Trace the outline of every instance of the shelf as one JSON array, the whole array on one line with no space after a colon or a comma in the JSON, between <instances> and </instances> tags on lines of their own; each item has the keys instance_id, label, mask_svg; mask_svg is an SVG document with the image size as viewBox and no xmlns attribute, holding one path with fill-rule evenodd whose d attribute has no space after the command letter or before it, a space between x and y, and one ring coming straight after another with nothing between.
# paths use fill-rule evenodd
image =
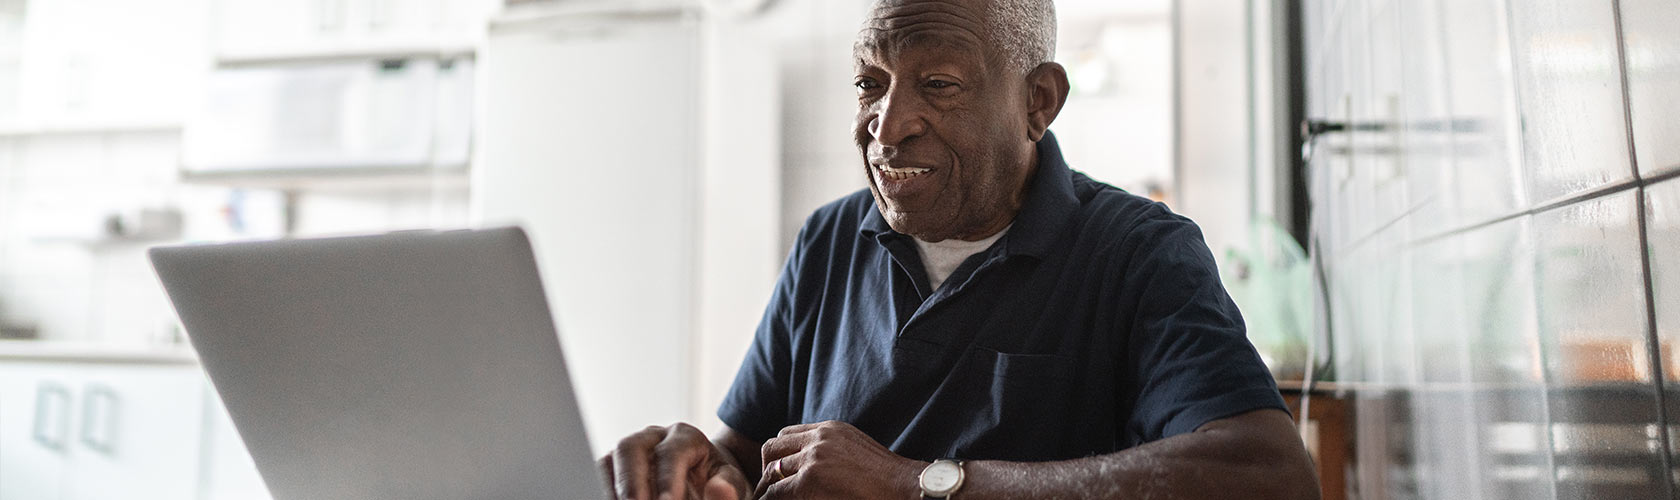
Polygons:
<instances>
[{"instance_id":1,"label":"shelf","mask_svg":"<svg viewBox=\"0 0 1680 500\"><path fill-rule=\"evenodd\" d=\"M467 188L469 169L463 165L434 167L417 165L413 166L274 168L204 171L184 170L181 174L181 181L189 184L212 185L242 188L299 191L402 191L463 190Z\"/></svg>"},{"instance_id":2,"label":"shelf","mask_svg":"<svg viewBox=\"0 0 1680 500\"><path fill-rule=\"evenodd\" d=\"M93 121L71 121L47 123L0 122L0 138L57 135L91 135L145 133L177 133L183 128L179 122L156 121Z\"/></svg>"},{"instance_id":3,"label":"shelf","mask_svg":"<svg viewBox=\"0 0 1680 500\"><path fill-rule=\"evenodd\" d=\"M0 340L0 361L57 362L81 363L191 365L199 363L196 354L188 345L132 345L36 340Z\"/></svg>"},{"instance_id":4,"label":"shelf","mask_svg":"<svg viewBox=\"0 0 1680 500\"><path fill-rule=\"evenodd\" d=\"M300 46L253 49L224 50L215 57L216 66L222 68L247 67L344 61L425 58L443 59L473 57L477 49L477 44L469 41L446 41L387 41L352 43L323 43Z\"/></svg>"}]
</instances>

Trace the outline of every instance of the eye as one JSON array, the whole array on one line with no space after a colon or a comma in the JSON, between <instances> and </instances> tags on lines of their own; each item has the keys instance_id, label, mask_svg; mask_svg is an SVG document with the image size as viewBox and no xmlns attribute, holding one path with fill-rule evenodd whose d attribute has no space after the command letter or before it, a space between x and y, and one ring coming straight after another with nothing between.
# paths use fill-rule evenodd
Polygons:
<instances>
[{"instance_id":1,"label":"eye","mask_svg":"<svg viewBox=\"0 0 1680 500\"><path fill-rule=\"evenodd\" d=\"M859 79L854 82L854 86L861 92L877 89L881 87L879 83L871 79L863 78L865 79Z\"/></svg>"},{"instance_id":2,"label":"eye","mask_svg":"<svg viewBox=\"0 0 1680 500\"><path fill-rule=\"evenodd\" d=\"M929 88L938 89L942 89L955 87L959 86L956 83L944 80L933 79L924 84Z\"/></svg>"}]
</instances>

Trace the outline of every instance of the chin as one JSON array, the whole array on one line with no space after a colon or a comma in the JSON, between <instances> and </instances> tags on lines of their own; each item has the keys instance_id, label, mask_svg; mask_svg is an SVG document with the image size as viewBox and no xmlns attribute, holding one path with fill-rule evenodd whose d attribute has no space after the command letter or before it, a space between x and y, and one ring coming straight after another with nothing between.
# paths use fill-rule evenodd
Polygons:
<instances>
[{"instance_id":1,"label":"chin","mask_svg":"<svg viewBox=\"0 0 1680 500\"><path fill-rule=\"evenodd\" d=\"M936 241L944 239L949 235L957 219L952 215L941 216L933 210L901 210L898 204L887 200L872 184L870 188L874 196L877 209L892 229L897 232L917 237L926 241Z\"/></svg>"},{"instance_id":2,"label":"chin","mask_svg":"<svg viewBox=\"0 0 1680 500\"><path fill-rule=\"evenodd\" d=\"M951 225L948 219L942 219L919 213L894 212L890 213L883 212L885 219L893 230L900 233L910 235L925 241L937 241L948 239L951 234Z\"/></svg>"}]
</instances>

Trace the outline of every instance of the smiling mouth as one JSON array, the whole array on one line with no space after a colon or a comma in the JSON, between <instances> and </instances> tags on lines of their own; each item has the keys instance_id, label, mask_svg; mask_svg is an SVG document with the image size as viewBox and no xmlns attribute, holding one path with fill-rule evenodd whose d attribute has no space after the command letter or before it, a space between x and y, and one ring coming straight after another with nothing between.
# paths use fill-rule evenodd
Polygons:
<instances>
[{"instance_id":1,"label":"smiling mouth","mask_svg":"<svg viewBox=\"0 0 1680 500\"><path fill-rule=\"evenodd\" d=\"M916 168L912 167L900 168L890 167L892 166L884 165L875 165L875 167L886 179L895 180L903 180L922 175L932 170L928 168Z\"/></svg>"}]
</instances>

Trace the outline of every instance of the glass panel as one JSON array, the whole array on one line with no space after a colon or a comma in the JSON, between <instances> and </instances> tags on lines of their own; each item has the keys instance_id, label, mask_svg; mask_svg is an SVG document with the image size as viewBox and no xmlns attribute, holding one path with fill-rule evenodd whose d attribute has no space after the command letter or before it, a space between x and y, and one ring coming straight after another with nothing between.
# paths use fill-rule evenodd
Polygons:
<instances>
[{"instance_id":1,"label":"glass panel","mask_svg":"<svg viewBox=\"0 0 1680 500\"><path fill-rule=\"evenodd\" d=\"M1512 213L1527 206L1521 174L1518 169L1522 154L1516 115L1515 85L1509 72L1511 57L1504 10L1499 2L1446 0L1440 2L1439 14L1443 28L1445 64L1451 123L1445 124L1451 132L1454 175L1452 203L1456 204L1454 213L1447 216L1454 226L1476 223Z\"/></svg>"},{"instance_id":2,"label":"glass panel","mask_svg":"<svg viewBox=\"0 0 1680 500\"><path fill-rule=\"evenodd\" d=\"M1362 231L1366 234L1385 228L1405 211L1408 204L1406 179L1400 162L1412 152L1402 153L1403 139L1409 135L1403 127L1406 114L1402 108L1407 95L1408 73L1414 70L1407 66L1410 48L1402 35L1398 10L1394 2L1368 4L1364 36L1368 41L1365 65L1369 68L1361 98L1356 97L1356 122L1386 125L1386 130L1355 134L1356 175L1366 176L1369 187L1360 198L1368 200L1368 220ZM1419 96L1426 95L1421 89L1417 89Z\"/></svg>"},{"instance_id":3,"label":"glass panel","mask_svg":"<svg viewBox=\"0 0 1680 500\"><path fill-rule=\"evenodd\" d=\"M1619 81L1613 12L1608 2L1516 2L1511 9L1511 41L1521 120L1531 206L1543 203L1631 177L1622 102Z\"/></svg>"},{"instance_id":4,"label":"glass panel","mask_svg":"<svg viewBox=\"0 0 1680 500\"><path fill-rule=\"evenodd\" d=\"M1541 374L1533 290L1533 260L1526 219L1517 219L1430 243L1417 249L1414 324L1421 347L1418 354L1424 380L1414 401L1420 498L1550 498L1553 492L1545 479L1552 468L1545 444L1546 396Z\"/></svg>"},{"instance_id":5,"label":"glass panel","mask_svg":"<svg viewBox=\"0 0 1680 500\"><path fill-rule=\"evenodd\" d=\"M1535 215L1537 241L1537 308L1550 391L1550 429L1558 492L1561 498L1650 498L1665 492L1657 439L1655 395L1647 346L1643 274L1638 244L1635 197L1637 192L1632 190Z\"/></svg>"},{"instance_id":6,"label":"glass panel","mask_svg":"<svg viewBox=\"0 0 1680 500\"><path fill-rule=\"evenodd\" d=\"M1623 15L1623 32L1626 51L1630 105L1637 156L1641 171L1648 175L1664 170L1680 168L1680 133L1680 121L1674 118L1680 114L1680 32L1674 28L1680 25L1680 2L1669 0L1624 0L1620 3Z\"/></svg>"},{"instance_id":7,"label":"glass panel","mask_svg":"<svg viewBox=\"0 0 1680 500\"><path fill-rule=\"evenodd\" d=\"M1534 240L1530 220L1521 218L1468 233L1443 249L1462 272L1462 296L1458 304L1465 315L1457 321L1467 329L1475 419L1480 467L1474 468L1479 494L1488 499L1550 498L1555 494L1549 482L1544 480L1552 471L1551 455L1547 451L1544 429L1548 421L1535 298Z\"/></svg>"},{"instance_id":8,"label":"glass panel","mask_svg":"<svg viewBox=\"0 0 1680 500\"><path fill-rule=\"evenodd\" d=\"M1680 248L1680 178L1652 186L1646 189L1648 253L1650 261L1657 326L1662 354L1661 358L1666 390L1667 419L1670 430L1670 449L1680 449L1680 365L1673 357L1674 346L1680 341L1680 307L1673 306L1680 303L1680 254L1673 249ZM1676 474L1675 481L1680 485L1680 474Z\"/></svg>"},{"instance_id":9,"label":"glass panel","mask_svg":"<svg viewBox=\"0 0 1680 500\"><path fill-rule=\"evenodd\" d=\"M1407 183L1406 204L1401 209L1413 237L1440 233L1453 227L1451 218L1446 216L1454 212L1450 195L1454 183L1451 178L1453 154L1451 131L1437 126L1451 120L1446 84L1447 80L1439 1L1391 2L1398 25L1397 32L1406 35L1397 37L1401 60L1399 117L1401 127L1397 142L1404 154L1399 154L1399 174Z\"/></svg>"}]
</instances>

